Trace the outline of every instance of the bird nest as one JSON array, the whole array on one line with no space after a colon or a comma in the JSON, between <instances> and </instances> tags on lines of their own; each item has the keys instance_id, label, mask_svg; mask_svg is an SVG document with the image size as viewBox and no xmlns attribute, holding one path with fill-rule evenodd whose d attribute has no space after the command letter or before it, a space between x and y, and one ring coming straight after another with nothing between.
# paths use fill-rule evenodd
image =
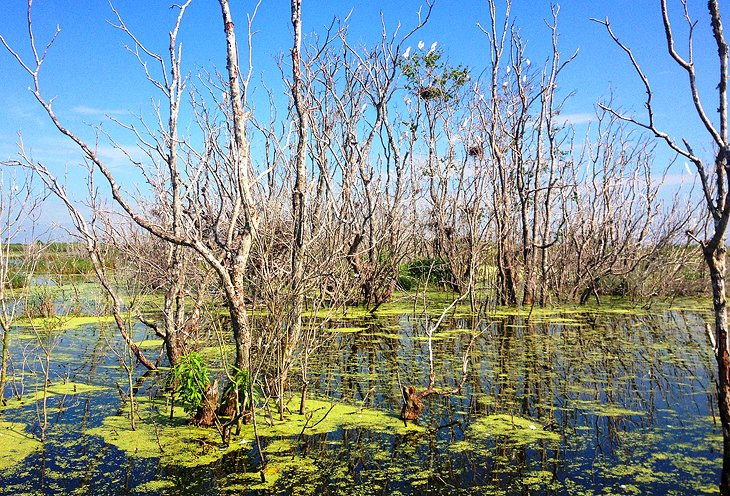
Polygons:
<instances>
[{"instance_id":1,"label":"bird nest","mask_svg":"<svg viewBox=\"0 0 730 496\"><path fill-rule=\"evenodd\" d=\"M482 158L484 153L482 145L473 145L468 147L467 152L469 157L476 158Z\"/></svg>"},{"instance_id":2,"label":"bird nest","mask_svg":"<svg viewBox=\"0 0 730 496\"><path fill-rule=\"evenodd\" d=\"M435 86L427 86L425 87L420 87L417 91L418 96L422 99L427 101L428 100L432 100L443 96L443 90Z\"/></svg>"}]
</instances>

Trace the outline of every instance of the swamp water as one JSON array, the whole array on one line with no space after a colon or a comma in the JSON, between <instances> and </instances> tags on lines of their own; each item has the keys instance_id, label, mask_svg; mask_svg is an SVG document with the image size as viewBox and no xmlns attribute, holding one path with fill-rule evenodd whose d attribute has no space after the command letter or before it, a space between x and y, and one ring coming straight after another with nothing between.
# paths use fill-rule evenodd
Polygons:
<instances>
[{"instance_id":1,"label":"swamp water","mask_svg":"<svg viewBox=\"0 0 730 496\"><path fill-rule=\"evenodd\" d=\"M298 394L292 390L286 422L278 422L274 404L257 418L267 464L262 476L252 428L249 424L225 449L216 431L189 427L181 407L172 416L163 392L164 372L138 379L136 432L131 429L127 406L119 394L128 391L128 376L111 348L116 338L109 326L94 319L68 321L53 332L37 334L19 326L12 336L14 386L26 388L22 403L12 400L0 410L0 494L473 494L496 495L560 494L714 494L721 467L721 433L714 400L714 365L703 327L710 315L674 304L672 308L645 310L624 307L580 308L512 314L498 311L482 320L457 313L444 321L431 339L436 390L453 390L461 382L464 357L468 353L468 375L460 394L432 395L424 399L425 408L417 424L399 421L402 384L425 390L429 380L429 344L426 331L439 317L406 310L407 306L384 307L373 318L355 312L320 333L310 367L310 417L297 416ZM45 359L39 341L51 346L45 442L39 442L43 417L42 395L35 394ZM149 356L157 356L157 340L143 341ZM136 369L135 380L145 371ZM213 360L218 352L207 350Z\"/></svg>"}]
</instances>

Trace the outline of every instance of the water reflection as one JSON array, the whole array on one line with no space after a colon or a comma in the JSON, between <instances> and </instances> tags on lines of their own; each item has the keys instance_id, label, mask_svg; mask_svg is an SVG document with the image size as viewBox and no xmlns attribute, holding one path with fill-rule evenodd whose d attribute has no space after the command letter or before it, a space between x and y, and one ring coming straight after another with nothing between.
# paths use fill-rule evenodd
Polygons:
<instances>
[{"instance_id":1,"label":"water reflection","mask_svg":"<svg viewBox=\"0 0 730 496\"><path fill-rule=\"evenodd\" d=\"M460 394L430 395L418 422L424 429L406 434L389 434L361 428L298 437L281 446L276 455L307 461L286 466L274 493L371 494L572 494L603 487L620 494L696 493L713 487L720 470L719 439L716 433L712 358L703 333L703 318L696 313L675 311L652 315L584 313L529 320L518 316L487 319L455 317L432 336L436 389L453 390L463 381L463 362L468 357L467 377ZM193 469L162 465L158 459L130 456L84 433L120 407L115 383L125 380L113 355L108 352L109 334L90 327L63 333L52 358L57 377L114 387L103 391L53 399L48 442L14 469L0 472L0 486L17 493L52 494L76 491L81 493L246 494L243 475L257 472L259 459L254 449L245 448L227 455L213 465ZM310 364L311 390L334 400L375 408L398 415L403 384L425 389L430 379L428 330L436 319L426 315L405 315L345 324L363 328L357 332L332 332L325 352ZM34 404L0 412L0 420L25 423L30 431L38 418ZM15 343L14 356L25 356L24 366L32 370L32 339ZM137 382L138 394L153 395L161 387L156 376ZM263 445L271 449L283 438L267 438Z\"/></svg>"}]
</instances>

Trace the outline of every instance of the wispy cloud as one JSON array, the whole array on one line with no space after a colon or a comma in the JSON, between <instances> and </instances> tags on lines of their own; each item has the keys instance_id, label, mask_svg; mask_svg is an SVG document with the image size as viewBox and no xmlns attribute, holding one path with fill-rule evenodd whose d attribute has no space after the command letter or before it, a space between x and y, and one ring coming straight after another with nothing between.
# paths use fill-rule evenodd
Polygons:
<instances>
[{"instance_id":1,"label":"wispy cloud","mask_svg":"<svg viewBox=\"0 0 730 496\"><path fill-rule=\"evenodd\" d=\"M144 154L139 148L134 145L127 145L118 147L114 147L109 145L101 145L96 148L96 150L99 156L106 164L109 167L113 169L118 168L128 168L134 162L144 162L147 157Z\"/></svg>"},{"instance_id":2,"label":"wispy cloud","mask_svg":"<svg viewBox=\"0 0 730 496\"><path fill-rule=\"evenodd\" d=\"M105 109L97 108L86 106L80 105L82 106L76 106L72 108L72 112L82 115L92 116L121 115L128 115L130 111L119 109Z\"/></svg>"},{"instance_id":3,"label":"wispy cloud","mask_svg":"<svg viewBox=\"0 0 730 496\"><path fill-rule=\"evenodd\" d=\"M558 121L562 122L564 126L565 125L575 125L586 124L593 121L596 117L594 113L573 113L571 114L563 114L558 117Z\"/></svg>"},{"instance_id":4,"label":"wispy cloud","mask_svg":"<svg viewBox=\"0 0 730 496\"><path fill-rule=\"evenodd\" d=\"M661 183L661 187L666 187L685 186L689 187L693 185L697 182L697 178L695 174L691 172L680 173L668 174L664 177Z\"/></svg>"},{"instance_id":5,"label":"wispy cloud","mask_svg":"<svg viewBox=\"0 0 730 496\"><path fill-rule=\"evenodd\" d=\"M84 162L84 154L75 144L63 136L48 135L41 138L30 140L25 140L25 149L31 160L42 162L58 171L69 166L73 171L74 166ZM144 162L147 157L135 144L121 144L115 147L110 144L102 144L92 147L106 166L112 169L119 169L128 170L134 161ZM17 155L18 149L18 143L6 143L0 140L0 159Z\"/></svg>"}]
</instances>

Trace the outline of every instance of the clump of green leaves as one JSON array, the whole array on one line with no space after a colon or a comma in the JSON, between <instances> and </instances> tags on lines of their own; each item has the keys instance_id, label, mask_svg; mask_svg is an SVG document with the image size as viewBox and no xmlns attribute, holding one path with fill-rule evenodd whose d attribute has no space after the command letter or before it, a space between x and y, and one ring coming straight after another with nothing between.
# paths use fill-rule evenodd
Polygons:
<instances>
[{"instance_id":1,"label":"clump of green leaves","mask_svg":"<svg viewBox=\"0 0 730 496\"><path fill-rule=\"evenodd\" d=\"M441 50L437 48L435 43L427 52L423 51L421 42L419 50L410 55L410 48L407 55L401 58L400 67L403 74L407 79L406 88L425 101L448 101L455 97L459 89L466 84L470 77L468 68L459 65L454 67L442 60Z\"/></svg>"},{"instance_id":2,"label":"clump of green leaves","mask_svg":"<svg viewBox=\"0 0 730 496\"><path fill-rule=\"evenodd\" d=\"M170 377L170 382L174 389L174 395L180 400L186 413L193 416L202 404L204 393L210 381L209 370L200 354L194 352L187 355L182 356L172 370Z\"/></svg>"},{"instance_id":3,"label":"clump of green leaves","mask_svg":"<svg viewBox=\"0 0 730 496\"><path fill-rule=\"evenodd\" d=\"M255 385L252 389L251 378L249 371L245 369L239 369L234 367L234 374L224 393L224 403L231 401L237 397L239 411L246 411L256 402L261 399L262 395L261 391ZM253 393L253 397L251 397L251 390Z\"/></svg>"},{"instance_id":4,"label":"clump of green leaves","mask_svg":"<svg viewBox=\"0 0 730 496\"><path fill-rule=\"evenodd\" d=\"M431 284L444 284L454 279L453 273L447 261L440 258L416 258L403 266L407 275L422 283Z\"/></svg>"}]
</instances>

